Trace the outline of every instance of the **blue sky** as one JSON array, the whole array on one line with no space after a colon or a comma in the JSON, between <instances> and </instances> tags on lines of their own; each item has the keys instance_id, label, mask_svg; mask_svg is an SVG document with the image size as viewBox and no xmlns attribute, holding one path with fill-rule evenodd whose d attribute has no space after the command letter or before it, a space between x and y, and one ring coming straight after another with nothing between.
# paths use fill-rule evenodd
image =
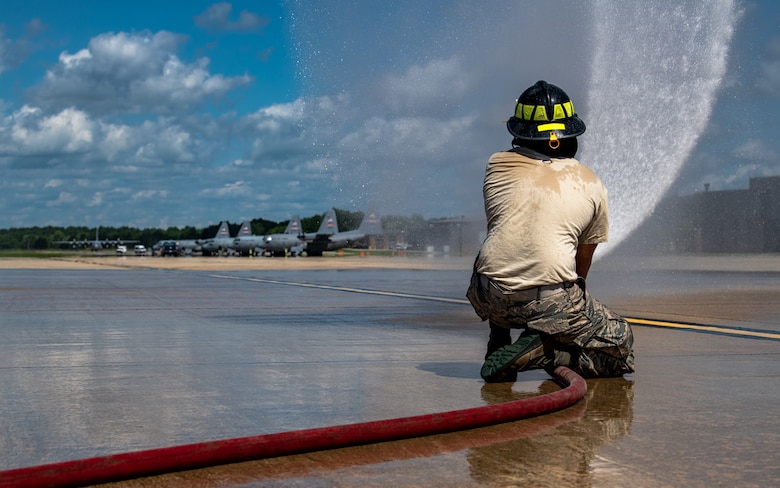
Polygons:
<instances>
[{"instance_id":1,"label":"blue sky","mask_svg":"<svg viewBox=\"0 0 780 488\"><path fill-rule=\"evenodd\" d=\"M566 89L589 128L581 141L583 161L596 169L610 188L618 238L630 231L666 191L689 195L709 183L711 190L746 188L750 177L780 175L778 124L780 101L780 8L776 2L613 2L602 0L583 5L557 1L534 5L455 1L275 2L143 1L125 2L8 0L0 18L0 227L39 225L130 225L139 227L200 226L259 217L275 220L321 213L334 206L355 211L373 207L385 214L443 217L481 214L481 181L487 156L510 145L504 123L522 89L543 78ZM637 182L649 188L646 196L636 197Z\"/></svg>"}]
</instances>

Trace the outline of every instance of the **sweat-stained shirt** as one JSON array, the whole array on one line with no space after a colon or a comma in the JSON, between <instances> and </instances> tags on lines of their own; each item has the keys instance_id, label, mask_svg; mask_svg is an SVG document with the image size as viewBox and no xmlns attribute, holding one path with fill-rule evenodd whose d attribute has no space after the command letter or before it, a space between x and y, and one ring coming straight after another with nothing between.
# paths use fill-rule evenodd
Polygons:
<instances>
[{"instance_id":1,"label":"sweat-stained shirt","mask_svg":"<svg viewBox=\"0 0 780 488\"><path fill-rule=\"evenodd\" d=\"M577 279L575 258L578 245L604 243L608 237L608 217L607 190L596 174L575 159L551 159L530 150L518 149L510 152L499 152L492 155L488 162L483 188L483 192L488 229L487 236L480 249L476 266L479 273L487 277L505 294L529 288L573 281Z\"/></svg>"}]
</instances>

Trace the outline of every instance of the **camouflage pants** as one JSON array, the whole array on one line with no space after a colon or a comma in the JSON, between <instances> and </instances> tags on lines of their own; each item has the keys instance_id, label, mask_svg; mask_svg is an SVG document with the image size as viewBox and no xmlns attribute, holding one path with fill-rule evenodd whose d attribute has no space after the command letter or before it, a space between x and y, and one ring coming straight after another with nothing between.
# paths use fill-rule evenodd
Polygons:
<instances>
[{"instance_id":1,"label":"camouflage pants","mask_svg":"<svg viewBox=\"0 0 780 488\"><path fill-rule=\"evenodd\" d=\"M467 295L478 316L483 320L489 320L491 325L491 336L501 336L501 329L526 329L540 334L544 339L552 342L556 366L566 366L585 377L598 377L617 376L634 371L633 334L630 325L621 317L590 296L586 290L584 280L578 280L577 284L551 296L526 302L512 301L496 296L484 287L478 274L474 273Z\"/></svg>"}]
</instances>

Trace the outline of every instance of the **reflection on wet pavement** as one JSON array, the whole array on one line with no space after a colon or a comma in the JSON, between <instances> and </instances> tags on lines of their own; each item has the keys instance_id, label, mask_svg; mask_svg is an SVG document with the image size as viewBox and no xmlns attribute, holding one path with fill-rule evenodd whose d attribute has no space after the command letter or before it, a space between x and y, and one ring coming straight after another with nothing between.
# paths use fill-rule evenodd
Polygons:
<instances>
[{"instance_id":1,"label":"reflection on wet pavement","mask_svg":"<svg viewBox=\"0 0 780 488\"><path fill-rule=\"evenodd\" d=\"M523 373L517 383L486 385L478 378L486 332L463 298L469 270L386 270L223 272L229 279L194 271L122 270L4 270L0 277L0 389L0 469L197 442L446 411L517 399L560 388L541 371ZM771 485L780 483L780 472L776 466L778 394L771 386L780 372L779 342L636 326L637 373L625 379L591 379L586 398L573 407L552 414L482 429L238 464L124 482L115 486L482 486L656 486ZM665 290L661 274L648 277L643 286L631 285L633 276L617 272L596 273L589 287L596 296L620 312L659 318L684 315L690 321L731 323L740 297L752 296L750 309L737 309L741 323L777 332L778 293L779 275L707 274L706 285L694 286L702 277L678 272ZM390 292L375 294L274 284L275 280ZM442 297L450 301L425 300L406 295ZM701 297L685 309L685 296Z\"/></svg>"}]
</instances>

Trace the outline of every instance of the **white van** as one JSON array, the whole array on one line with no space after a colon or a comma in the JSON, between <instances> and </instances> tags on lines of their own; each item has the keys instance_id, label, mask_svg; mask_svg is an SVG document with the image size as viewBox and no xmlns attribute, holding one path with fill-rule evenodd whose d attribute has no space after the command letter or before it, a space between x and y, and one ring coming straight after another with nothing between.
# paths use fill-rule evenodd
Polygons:
<instances>
[{"instance_id":1,"label":"white van","mask_svg":"<svg viewBox=\"0 0 780 488\"><path fill-rule=\"evenodd\" d=\"M116 249L117 256L118 255L125 255L127 251L127 246L123 245L118 245Z\"/></svg>"},{"instance_id":2,"label":"white van","mask_svg":"<svg viewBox=\"0 0 780 488\"><path fill-rule=\"evenodd\" d=\"M146 254L146 250L145 246L140 244L136 244L134 247L134 251L136 255L144 255Z\"/></svg>"}]
</instances>

